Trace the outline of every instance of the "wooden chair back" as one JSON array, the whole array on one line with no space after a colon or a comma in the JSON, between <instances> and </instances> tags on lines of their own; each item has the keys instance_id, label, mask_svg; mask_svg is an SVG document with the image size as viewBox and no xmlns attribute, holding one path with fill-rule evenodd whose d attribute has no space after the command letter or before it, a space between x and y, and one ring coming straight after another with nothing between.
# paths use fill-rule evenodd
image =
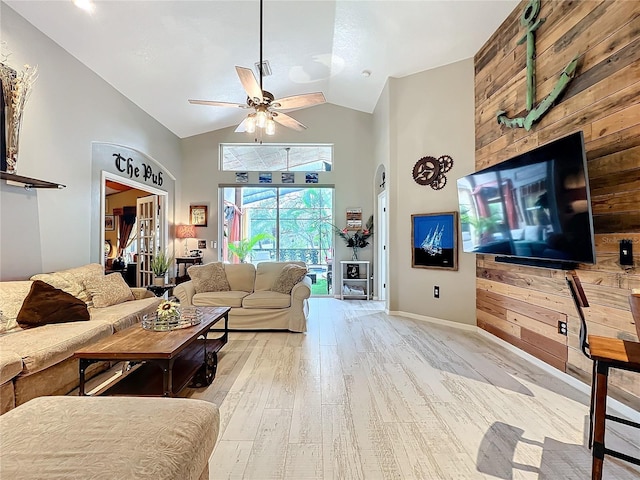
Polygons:
<instances>
[{"instance_id":1,"label":"wooden chair back","mask_svg":"<svg viewBox=\"0 0 640 480\"><path fill-rule=\"evenodd\" d=\"M636 331L640 341L640 289L633 289L629 299L631 310L635 324Z\"/></svg>"},{"instance_id":2,"label":"wooden chair back","mask_svg":"<svg viewBox=\"0 0 640 480\"><path fill-rule=\"evenodd\" d=\"M590 307L584 291L575 270L566 271L566 280L581 322L579 336L580 346L583 354L589 358L591 358L589 350L587 326L583 308Z\"/></svg>"}]
</instances>

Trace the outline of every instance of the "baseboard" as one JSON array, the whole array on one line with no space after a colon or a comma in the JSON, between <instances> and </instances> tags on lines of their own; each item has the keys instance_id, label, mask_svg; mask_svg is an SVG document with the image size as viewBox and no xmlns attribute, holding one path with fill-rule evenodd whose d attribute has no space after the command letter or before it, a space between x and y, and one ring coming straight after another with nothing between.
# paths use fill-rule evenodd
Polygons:
<instances>
[{"instance_id":1,"label":"baseboard","mask_svg":"<svg viewBox=\"0 0 640 480\"><path fill-rule=\"evenodd\" d=\"M477 326L473 325L460 323L453 321L440 319L433 317L400 311L389 311L388 314L410 318L415 320L424 321L441 325L446 326L457 328L468 331L477 331Z\"/></svg>"},{"instance_id":2,"label":"baseboard","mask_svg":"<svg viewBox=\"0 0 640 480\"><path fill-rule=\"evenodd\" d=\"M553 367L534 356L526 352L480 328L477 328L478 333L482 336L498 344L533 364L567 384L575 388L589 397L591 391L590 386L584 383L578 379ZM607 406L613 410L618 414L638 423L640 423L640 412L626 405L619 401L608 396L607 399Z\"/></svg>"}]
</instances>

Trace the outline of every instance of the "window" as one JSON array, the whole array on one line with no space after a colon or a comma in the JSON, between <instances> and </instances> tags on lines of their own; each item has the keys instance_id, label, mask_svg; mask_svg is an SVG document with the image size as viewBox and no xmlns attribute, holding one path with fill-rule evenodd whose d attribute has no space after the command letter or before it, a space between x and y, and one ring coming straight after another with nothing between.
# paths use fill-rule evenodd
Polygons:
<instances>
[{"instance_id":1,"label":"window","mask_svg":"<svg viewBox=\"0 0 640 480\"><path fill-rule=\"evenodd\" d=\"M224 209L221 216L223 220L222 260L231 263L246 262L256 264L262 261L301 261L306 263L310 273L313 294L328 294L327 279L333 255L333 230L332 226L333 196L333 188L314 188L298 186L300 187L221 187Z\"/></svg>"},{"instance_id":2,"label":"window","mask_svg":"<svg viewBox=\"0 0 640 480\"><path fill-rule=\"evenodd\" d=\"M307 171L316 172L332 170L333 146L328 144L255 144L221 144L220 149L221 167L222 171L253 171L258 172L265 171Z\"/></svg>"}]
</instances>

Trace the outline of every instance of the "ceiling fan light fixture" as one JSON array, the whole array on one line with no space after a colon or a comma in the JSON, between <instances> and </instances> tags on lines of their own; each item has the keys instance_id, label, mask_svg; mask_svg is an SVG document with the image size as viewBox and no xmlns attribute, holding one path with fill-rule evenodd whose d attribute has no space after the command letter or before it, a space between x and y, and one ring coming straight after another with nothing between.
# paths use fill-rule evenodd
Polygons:
<instances>
[{"instance_id":1,"label":"ceiling fan light fixture","mask_svg":"<svg viewBox=\"0 0 640 480\"><path fill-rule=\"evenodd\" d=\"M256 117L256 123L259 128L264 128L266 124L267 120L267 114L265 110L261 109L257 112Z\"/></svg>"},{"instance_id":2,"label":"ceiling fan light fixture","mask_svg":"<svg viewBox=\"0 0 640 480\"><path fill-rule=\"evenodd\" d=\"M246 120L245 124L245 128L246 132L250 133L254 133L256 129L256 114L252 113L253 114L249 114Z\"/></svg>"},{"instance_id":3,"label":"ceiling fan light fixture","mask_svg":"<svg viewBox=\"0 0 640 480\"><path fill-rule=\"evenodd\" d=\"M265 129L266 136L267 135L274 135L275 133L275 122L271 116L270 115L266 122Z\"/></svg>"}]
</instances>

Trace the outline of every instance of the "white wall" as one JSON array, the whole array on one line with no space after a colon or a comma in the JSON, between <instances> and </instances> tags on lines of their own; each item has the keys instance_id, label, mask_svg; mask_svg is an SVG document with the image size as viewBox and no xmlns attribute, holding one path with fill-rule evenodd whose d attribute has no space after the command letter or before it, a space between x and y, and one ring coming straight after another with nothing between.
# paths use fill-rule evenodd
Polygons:
<instances>
[{"instance_id":1,"label":"white wall","mask_svg":"<svg viewBox=\"0 0 640 480\"><path fill-rule=\"evenodd\" d=\"M99 179L92 175L91 154L91 141L108 142L131 147L154 158L176 177L179 190L181 163L179 139L8 7L0 3L0 28L6 47L12 54L8 62L13 68L20 69L23 64L39 65L39 75L24 112L17 169L19 174L66 184L65 190L35 190L30 192L0 183L0 280L25 278L35 273L80 265L89 262L96 249L91 243L91 231L98 228L100 217L91 200L91 193Z\"/></svg>"},{"instance_id":2,"label":"white wall","mask_svg":"<svg viewBox=\"0 0 640 480\"><path fill-rule=\"evenodd\" d=\"M335 222L338 226L346 225L346 207L363 207L363 222L375 211L372 202L373 193L372 189L374 173L372 115L329 104L326 104L294 112L290 114L306 125L309 130L298 132L278 126L276 135L268 140L274 143L334 143L334 163L332 172L320 172L318 185L334 185L336 194L334 206ZM199 238L207 240L207 247L204 262L218 261L217 253L210 248L210 240L218 240L218 184L235 185L235 173L219 171L219 143L249 143L253 141L251 135L234 133L234 128L228 128L191 137L182 140L183 176L182 210L176 213L176 223L188 223L188 208L189 204L208 205L209 209L208 227L197 227ZM336 260L350 260L351 252L338 237L336 244ZM374 245L372 244L360 250L359 258L363 260L373 260ZM257 174L250 177L250 183L257 184ZM297 172L296 181L302 180L302 174ZM274 174L274 185L278 181Z\"/></svg>"},{"instance_id":3,"label":"white wall","mask_svg":"<svg viewBox=\"0 0 640 480\"><path fill-rule=\"evenodd\" d=\"M458 233L459 271L419 269L411 268L411 214L458 211L456 179L474 171L474 75L473 58L460 62L398 79L390 79L390 160L388 174L390 218L389 239L390 260L389 273L389 309L475 325L475 256L460 252L460 234ZM417 160L427 155L437 157L447 154L453 158L454 166L447 176L447 185L440 191L415 183L412 178L412 169ZM440 288L440 299L433 298L433 288L437 284Z\"/></svg>"}]
</instances>

